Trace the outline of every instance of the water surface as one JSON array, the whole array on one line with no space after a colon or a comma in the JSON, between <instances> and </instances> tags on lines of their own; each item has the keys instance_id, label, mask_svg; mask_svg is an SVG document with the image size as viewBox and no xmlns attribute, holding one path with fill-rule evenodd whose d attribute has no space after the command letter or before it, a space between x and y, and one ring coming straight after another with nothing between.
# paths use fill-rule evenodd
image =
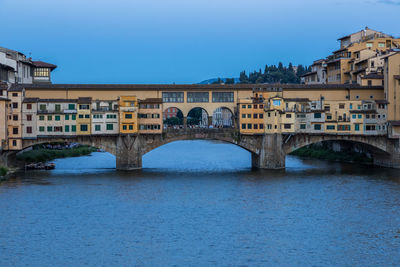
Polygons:
<instances>
[{"instance_id":1,"label":"water surface","mask_svg":"<svg viewBox=\"0 0 400 267\"><path fill-rule=\"evenodd\" d=\"M251 170L250 153L230 144L200 141L182 141L166 145L145 155L143 161L144 170L133 172L115 172L115 158L107 153L95 153L91 156L56 160L57 168L49 172L41 171L18 174L11 180L0 184L0 266L79 266L84 265L99 266L211 266L292 266L296 265L317 266L347 265L370 266L398 266L400 259L400 171L353 164L344 164L287 157L287 170L275 171Z\"/></svg>"}]
</instances>

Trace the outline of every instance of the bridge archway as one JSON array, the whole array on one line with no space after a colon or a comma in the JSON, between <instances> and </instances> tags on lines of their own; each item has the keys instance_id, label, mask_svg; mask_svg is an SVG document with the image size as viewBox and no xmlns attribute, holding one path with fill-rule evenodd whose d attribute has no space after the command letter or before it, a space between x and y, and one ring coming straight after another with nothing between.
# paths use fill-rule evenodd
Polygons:
<instances>
[{"instance_id":1,"label":"bridge archway","mask_svg":"<svg viewBox=\"0 0 400 267\"><path fill-rule=\"evenodd\" d=\"M220 128L230 128L234 127L234 115L232 111L229 108L225 107L217 107L219 108L215 109L212 115L212 123L213 127Z\"/></svg>"},{"instance_id":2,"label":"bridge archway","mask_svg":"<svg viewBox=\"0 0 400 267\"><path fill-rule=\"evenodd\" d=\"M183 113L179 108L175 107L167 107L163 112L163 119L164 127L169 128L179 127L183 127L184 125L184 117Z\"/></svg>"},{"instance_id":3,"label":"bridge archway","mask_svg":"<svg viewBox=\"0 0 400 267\"><path fill-rule=\"evenodd\" d=\"M191 127L200 128L207 128L212 122L211 123L211 118L208 113L207 110L201 107L194 107L188 112L187 117L187 125Z\"/></svg>"}]
</instances>

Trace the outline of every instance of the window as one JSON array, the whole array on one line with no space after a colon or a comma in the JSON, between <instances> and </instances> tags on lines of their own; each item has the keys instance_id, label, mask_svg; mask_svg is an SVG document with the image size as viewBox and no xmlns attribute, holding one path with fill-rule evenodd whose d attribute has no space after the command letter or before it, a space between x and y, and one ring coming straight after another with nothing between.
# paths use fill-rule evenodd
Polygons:
<instances>
[{"instance_id":1,"label":"window","mask_svg":"<svg viewBox=\"0 0 400 267\"><path fill-rule=\"evenodd\" d=\"M84 118L84 115L83 114L79 114L78 116L80 119Z\"/></svg>"},{"instance_id":2,"label":"window","mask_svg":"<svg viewBox=\"0 0 400 267\"><path fill-rule=\"evenodd\" d=\"M14 139L12 143L14 147L17 146L17 141L15 140Z\"/></svg>"},{"instance_id":3,"label":"window","mask_svg":"<svg viewBox=\"0 0 400 267\"><path fill-rule=\"evenodd\" d=\"M127 125L123 125L123 130L127 130Z\"/></svg>"},{"instance_id":4,"label":"window","mask_svg":"<svg viewBox=\"0 0 400 267\"><path fill-rule=\"evenodd\" d=\"M107 130L113 130L113 124L107 124L106 127Z\"/></svg>"},{"instance_id":5,"label":"window","mask_svg":"<svg viewBox=\"0 0 400 267\"><path fill-rule=\"evenodd\" d=\"M255 109L257 109L257 104L254 104L253 107Z\"/></svg>"},{"instance_id":6,"label":"window","mask_svg":"<svg viewBox=\"0 0 400 267\"><path fill-rule=\"evenodd\" d=\"M187 102L190 103L207 102L209 102L209 93L207 92L188 92L187 95Z\"/></svg>"},{"instance_id":7,"label":"window","mask_svg":"<svg viewBox=\"0 0 400 267\"><path fill-rule=\"evenodd\" d=\"M65 120L69 120L69 114L65 114Z\"/></svg>"},{"instance_id":8,"label":"window","mask_svg":"<svg viewBox=\"0 0 400 267\"><path fill-rule=\"evenodd\" d=\"M332 115L327 115L327 120L332 120Z\"/></svg>"},{"instance_id":9,"label":"window","mask_svg":"<svg viewBox=\"0 0 400 267\"><path fill-rule=\"evenodd\" d=\"M370 99L373 99L375 97L372 95L370 95Z\"/></svg>"},{"instance_id":10,"label":"window","mask_svg":"<svg viewBox=\"0 0 400 267\"><path fill-rule=\"evenodd\" d=\"M232 92L212 92L212 102L234 102L234 93Z\"/></svg>"},{"instance_id":11,"label":"window","mask_svg":"<svg viewBox=\"0 0 400 267\"><path fill-rule=\"evenodd\" d=\"M281 102L282 101L278 99L274 99L273 101L273 105L276 106L280 106Z\"/></svg>"},{"instance_id":12,"label":"window","mask_svg":"<svg viewBox=\"0 0 400 267\"><path fill-rule=\"evenodd\" d=\"M26 132L29 134L33 133L32 132L32 128L33 127L30 126L26 127Z\"/></svg>"},{"instance_id":13,"label":"window","mask_svg":"<svg viewBox=\"0 0 400 267\"><path fill-rule=\"evenodd\" d=\"M30 114L29 113L26 117L27 121L32 121L32 115Z\"/></svg>"},{"instance_id":14,"label":"window","mask_svg":"<svg viewBox=\"0 0 400 267\"><path fill-rule=\"evenodd\" d=\"M89 114L85 114L85 118L88 119L90 118L90 115Z\"/></svg>"},{"instance_id":15,"label":"window","mask_svg":"<svg viewBox=\"0 0 400 267\"><path fill-rule=\"evenodd\" d=\"M101 114L93 114L93 118L96 119L102 119L103 117L103 115Z\"/></svg>"},{"instance_id":16,"label":"window","mask_svg":"<svg viewBox=\"0 0 400 267\"><path fill-rule=\"evenodd\" d=\"M365 130L368 131L375 131L376 130L376 126L374 125L366 125Z\"/></svg>"},{"instance_id":17,"label":"window","mask_svg":"<svg viewBox=\"0 0 400 267\"><path fill-rule=\"evenodd\" d=\"M84 110L89 110L89 104L80 104L79 107L79 109Z\"/></svg>"},{"instance_id":18,"label":"window","mask_svg":"<svg viewBox=\"0 0 400 267\"><path fill-rule=\"evenodd\" d=\"M18 93L12 93L13 98L14 97L18 97Z\"/></svg>"},{"instance_id":19,"label":"window","mask_svg":"<svg viewBox=\"0 0 400 267\"><path fill-rule=\"evenodd\" d=\"M184 101L184 93L182 92L162 92L163 102L176 103L183 103Z\"/></svg>"},{"instance_id":20,"label":"window","mask_svg":"<svg viewBox=\"0 0 400 267\"><path fill-rule=\"evenodd\" d=\"M70 132L70 126L69 125L65 125L65 132Z\"/></svg>"},{"instance_id":21,"label":"window","mask_svg":"<svg viewBox=\"0 0 400 267\"><path fill-rule=\"evenodd\" d=\"M56 104L55 106L55 110L56 112L60 112L61 110L61 105L60 104Z\"/></svg>"},{"instance_id":22,"label":"window","mask_svg":"<svg viewBox=\"0 0 400 267\"><path fill-rule=\"evenodd\" d=\"M132 114L125 114L125 119L132 119Z\"/></svg>"},{"instance_id":23,"label":"window","mask_svg":"<svg viewBox=\"0 0 400 267\"><path fill-rule=\"evenodd\" d=\"M358 114L358 119L361 119L362 118L362 114Z\"/></svg>"},{"instance_id":24,"label":"window","mask_svg":"<svg viewBox=\"0 0 400 267\"><path fill-rule=\"evenodd\" d=\"M48 115L47 118L48 121L51 121L52 120L52 116L50 115Z\"/></svg>"},{"instance_id":25,"label":"window","mask_svg":"<svg viewBox=\"0 0 400 267\"><path fill-rule=\"evenodd\" d=\"M52 132L53 131L53 127L52 126L48 126L47 128L47 132Z\"/></svg>"},{"instance_id":26,"label":"window","mask_svg":"<svg viewBox=\"0 0 400 267\"><path fill-rule=\"evenodd\" d=\"M34 76L37 77L49 77L50 75L50 73L49 68L35 68L34 71Z\"/></svg>"},{"instance_id":27,"label":"window","mask_svg":"<svg viewBox=\"0 0 400 267\"><path fill-rule=\"evenodd\" d=\"M351 109L353 108L353 104L351 102L349 105L350 110Z\"/></svg>"},{"instance_id":28,"label":"window","mask_svg":"<svg viewBox=\"0 0 400 267\"><path fill-rule=\"evenodd\" d=\"M95 131L101 131L101 125L95 125Z\"/></svg>"},{"instance_id":29,"label":"window","mask_svg":"<svg viewBox=\"0 0 400 267\"><path fill-rule=\"evenodd\" d=\"M71 126L72 132L76 132L76 125L73 125Z\"/></svg>"},{"instance_id":30,"label":"window","mask_svg":"<svg viewBox=\"0 0 400 267\"><path fill-rule=\"evenodd\" d=\"M286 114L286 118L291 118L292 117L291 114Z\"/></svg>"},{"instance_id":31,"label":"window","mask_svg":"<svg viewBox=\"0 0 400 267\"><path fill-rule=\"evenodd\" d=\"M32 104L27 104L26 107L29 111L30 110L32 109Z\"/></svg>"},{"instance_id":32,"label":"window","mask_svg":"<svg viewBox=\"0 0 400 267\"><path fill-rule=\"evenodd\" d=\"M44 121L45 117L46 116L40 115L39 118L40 121Z\"/></svg>"},{"instance_id":33,"label":"window","mask_svg":"<svg viewBox=\"0 0 400 267\"><path fill-rule=\"evenodd\" d=\"M380 42L379 44L378 42L378 47L380 48L384 48L385 47L385 43Z\"/></svg>"},{"instance_id":34,"label":"window","mask_svg":"<svg viewBox=\"0 0 400 267\"><path fill-rule=\"evenodd\" d=\"M75 108L75 104L68 104L68 109L70 110L74 110Z\"/></svg>"},{"instance_id":35,"label":"window","mask_svg":"<svg viewBox=\"0 0 400 267\"><path fill-rule=\"evenodd\" d=\"M264 127L263 128L264 125L263 124L259 124L259 129L263 129Z\"/></svg>"},{"instance_id":36,"label":"window","mask_svg":"<svg viewBox=\"0 0 400 267\"><path fill-rule=\"evenodd\" d=\"M258 118L258 114L254 113L256 114L253 114L253 118L256 119Z\"/></svg>"},{"instance_id":37,"label":"window","mask_svg":"<svg viewBox=\"0 0 400 267\"><path fill-rule=\"evenodd\" d=\"M76 120L76 115L74 113L72 116L72 120Z\"/></svg>"},{"instance_id":38,"label":"window","mask_svg":"<svg viewBox=\"0 0 400 267\"><path fill-rule=\"evenodd\" d=\"M300 129L304 129L302 130L306 129L306 124L300 124Z\"/></svg>"},{"instance_id":39,"label":"window","mask_svg":"<svg viewBox=\"0 0 400 267\"><path fill-rule=\"evenodd\" d=\"M321 124L314 124L314 130L321 130Z\"/></svg>"},{"instance_id":40,"label":"window","mask_svg":"<svg viewBox=\"0 0 400 267\"><path fill-rule=\"evenodd\" d=\"M45 127L44 126L40 126L39 128L39 132L44 132L45 131Z\"/></svg>"},{"instance_id":41,"label":"window","mask_svg":"<svg viewBox=\"0 0 400 267\"><path fill-rule=\"evenodd\" d=\"M262 119L263 117L263 113L261 113L260 115L259 113L259 118Z\"/></svg>"},{"instance_id":42,"label":"window","mask_svg":"<svg viewBox=\"0 0 400 267\"><path fill-rule=\"evenodd\" d=\"M245 109L246 107L246 105L242 105L242 108Z\"/></svg>"},{"instance_id":43,"label":"window","mask_svg":"<svg viewBox=\"0 0 400 267\"><path fill-rule=\"evenodd\" d=\"M60 121L60 115L56 115L55 117L55 121Z\"/></svg>"},{"instance_id":44,"label":"window","mask_svg":"<svg viewBox=\"0 0 400 267\"><path fill-rule=\"evenodd\" d=\"M246 118L246 114L242 114L242 118Z\"/></svg>"},{"instance_id":45,"label":"window","mask_svg":"<svg viewBox=\"0 0 400 267\"><path fill-rule=\"evenodd\" d=\"M350 125L338 125L338 131L350 131Z\"/></svg>"},{"instance_id":46,"label":"window","mask_svg":"<svg viewBox=\"0 0 400 267\"><path fill-rule=\"evenodd\" d=\"M314 118L321 118L321 113L314 113Z\"/></svg>"},{"instance_id":47,"label":"window","mask_svg":"<svg viewBox=\"0 0 400 267\"><path fill-rule=\"evenodd\" d=\"M284 129L291 129L291 124L284 124Z\"/></svg>"},{"instance_id":48,"label":"window","mask_svg":"<svg viewBox=\"0 0 400 267\"><path fill-rule=\"evenodd\" d=\"M87 124L84 124L80 125L80 131L88 131L88 125Z\"/></svg>"},{"instance_id":49,"label":"window","mask_svg":"<svg viewBox=\"0 0 400 267\"><path fill-rule=\"evenodd\" d=\"M18 108L18 103L14 102L12 104L12 108Z\"/></svg>"},{"instance_id":50,"label":"window","mask_svg":"<svg viewBox=\"0 0 400 267\"><path fill-rule=\"evenodd\" d=\"M116 119L117 117L117 115L115 114L107 114L106 117L108 119Z\"/></svg>"},{"instance_id":51,"label":"window","mask_svg":"<svg viewBox=\"0 0 400 267\"><path fill-rule=\"evenodd\" d=\"M359 95L356 95L355 98L358 99L360 98Z\"/></svg>"},{"instance_id":52,"label":"window","mask_svg":"<svg viewBox=\"0 0 400 267\"><path fill-rule=\"evenodd\" d=\"M251 114L247 114L247 118L251 118Z\"/></svg>"},{"instance_id":53,"label":"window","mask_svg":"<svg viewBox=\"0 0 400 267\"><path fill-rule=\"evenodd\" d=\"M344 103L340 103L339 105L339 109L344 109L345 108L345 104Z\"/></svg>"},{"instance_id":54,"label":"window","mask_svg":"<svg viewBox=\"0 0 400 267\"><path fill-rule=\"evenodd\" d=\"M54 132L62 132L62 126L55 126L54 128Z\"/></svg>"},{"instance_id":55,"label":"window","mask_svg":"<svg viewBox=\"0 0 400 267\"><path fill-rule=\"evenodd\" d=\"M18 115L13 115L13 119L14 121L18 121Z\"/></svg>"},{"instance_id":56,"label":"window","mask_svg":"<svg viewBox=\"0 0 400 267\"><path fill-rule=\"evenodd\" d=\"M252 124L247 124L247 128L250 129L252 129Z\"/></svg>"},{"instance_id":57,"label":"window","mask_svg":"<svg viewBox=\"0 0 400 267\"><path fill-rule=\"evenodd\" d=\"M367 43L366 46L368 48L372 48L373 47L373 43Z\"/></svg>"},{"instance_id":58,"label":"window","mask_svg":"<svg viewBox=\"0 0 400 267\"><path fill-rule=\"evenodd\" d=\"M335 125L327 125L326 128L328 130L335 130Z\"/></svg>"},{"instance_id":59,"label":"window","mask_svg":"<svg viewBox=\"0 0 400 267\"><path fill-rule=\"evenodd\" d=\"M325 105L324 108L325 111L330 111L330 106L329 105Z\"/></svg>"},{"instance_id":60,"label":"window","mask_svg":"<svg viewBox=\"0 0 400 267\"><path fill-rule=\"evenodd\" d=\"M246 129L246 124L242 124L241 128L244 129Z\"/></svg>"},{"instance_id":61,"label":"window","mask_svg":"<svg viewBox=\"0 0 400 267\"><path fill-rule=\"evenodd\" d=\"M255 124L253 125L254 129L258 129L258 124Z\"/></svg>"},{"instance_id":62,"label":"window","mask_svg":"<svg viewBox=\"0 0 400 267\"><path fill-rule=\"evenodd\" d=\"M133 130L133 125L129 125L129 130Z\"/></svg>"},{"instance_id":63,"label":"window","mask_svg":"<svg viewBox=\"0 0 400 267\"><path fill-rule=\"evenodd\" d=\"M246 106L250 109L253 107L250 105Z\"/></svg>"}]
</instances>

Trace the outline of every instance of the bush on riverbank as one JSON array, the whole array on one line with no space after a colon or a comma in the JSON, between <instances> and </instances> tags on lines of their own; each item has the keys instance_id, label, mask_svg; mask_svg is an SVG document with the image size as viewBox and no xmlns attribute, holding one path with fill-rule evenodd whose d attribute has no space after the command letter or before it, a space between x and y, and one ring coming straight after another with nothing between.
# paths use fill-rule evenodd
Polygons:
<instances>
[{"instance_id":1,"label":"bush on riverbank","mask_svg":"<svg viewBox=\"0 0 400 267\"><path fill-rule=\"evenodd\" d=\"M17 156L17 159L26 163L40 162L44 162L52 160L57 158L76 157L90 154L97 149L89 146L80 146L70 149L63 149L59 150L49 149L36 149L25 152Z\"/></svg>"},{"instance_id":2,"label":"bush on riverbank","mask_svg":"<svg viewBox=\"0 0 400 267\"><path fill-rule=\"evenodd\" d=\"M8 173L8 169L5 167L0 167L0 176L4 176Z\"/></svg>"},{"instance_id":3,"label":"bush on riverbank","mask_svg":"<svg viewBox=\"0 0 400 267\"><path fill-rule=\"evenodd\" d=\"M299 149L291 153L291 155L299 156L301 157L318 159L334 161L348 162L367 163L372 163L373 160L364 153L352 152L338 152L321 147L312 146L308 146Z\"/></svg>"}]
</instances>

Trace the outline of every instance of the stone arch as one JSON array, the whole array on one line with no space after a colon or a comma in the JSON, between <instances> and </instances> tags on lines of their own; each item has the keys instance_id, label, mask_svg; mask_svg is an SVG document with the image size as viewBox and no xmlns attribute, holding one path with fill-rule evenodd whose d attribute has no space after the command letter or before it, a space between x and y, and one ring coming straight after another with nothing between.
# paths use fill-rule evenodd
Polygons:
<instances>
[{"instance_id":1,"label":"stone arch","mask_svg":"<svg viewBox=\"0 0 400 267\"><path fill-rule=\"evenodd\" d=\"M79 136L71 138L63 137L46 138L28 139L23 140L23 149L25 149L37 145L50 143L57 142L62 142L77 143L82 145L86 145L102 149L107 152L115 156L117 152L117 148L116 139L114 136L97 136L91 135L93 136Z\"/></svg>"},{"instance_id":2,"label":"stone arch","mask_svg":"<svg viewBox=\"0 0 400 267\"><path fill-rule=\"evenodd\" d=\"M170 127L183 126L184 124L184 114L181 109L180 109L177 107L167 107L163 112L163 117L164 127L168 128Z\"/></svg>"},{"instance_id":3,"label":"stone arch","mask_svg":"<svg viewBox=\"0 0 400 267\"><path fill-rule=\"evenodd\" d=\"M162 138L155 136L146 136L146 138L142 139L143 148L141 152L143 155L163 145L177 141L190 140L215 140L236 145L240 147L253 154L259 153L257 144L261 141L262 137L258 138L259 140L253 136L243 137L239 137L234 129L201 129L172 129L167 132Z\"/></svg>"},{"instance_id":4,"label":"stone arch","mask_svg":"<svg viewBox=\"0 0 400 267\"><path fill-rule=\"evenodd\" d=\"M225 106L222 106L217 108L213 111L212 118L212 125L215 127L219 127L226 128L226 127L230 128L235 126L235 122L234 115L233 111L229 108Z\"/></svg>"},{"instance_id":5,"label":"stone arch","mask_svg":"<svg viewBox=\"0 0 400 267\"><path fill-rule=\"evenodd\" d=\"M289 135L284 138L283 151L284 149L285 154L289 154L294 151L303 147L325 141L340 142L347 142L365 145L368 150L374 154L385 155L389 155L392 153L390 149L391 145L392 144L388 144L388 141L386 137L361 136L341 135L321 135L299 134L294 135Z\"/></svg>"},{"instance_id":6,"label":"stone arch","mask_svg":"<svg viewBox=\"0 0 400 267\"><path fill-rule=\"evenodd\" d=\"M211 118L209 112L205 108L198 106L194 106L196 107L191 108L187 114L187 125L196 125L202 127L208 127L211 123Z\"/></svg>"}]
</instances>

